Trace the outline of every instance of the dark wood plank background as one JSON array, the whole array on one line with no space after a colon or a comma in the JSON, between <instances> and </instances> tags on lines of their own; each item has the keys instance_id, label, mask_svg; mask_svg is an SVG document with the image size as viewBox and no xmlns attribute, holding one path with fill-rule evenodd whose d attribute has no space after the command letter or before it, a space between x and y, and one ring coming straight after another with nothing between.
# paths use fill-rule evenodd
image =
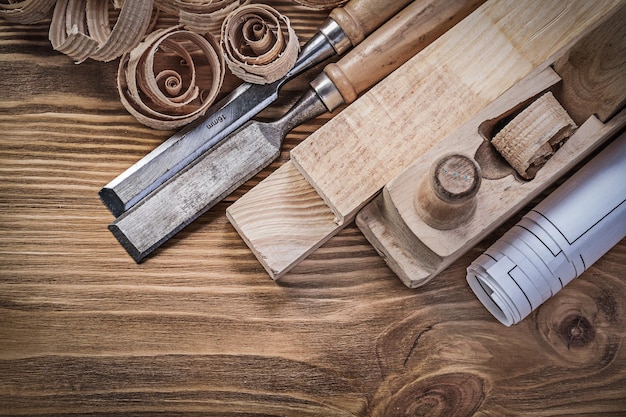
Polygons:
<instances>
[{"instance_id":1,"label":"dark wood plank background","mask_svg":"<svg viewBox=\"0 0 626 417\"><path fill-rule=\"evenodd\" d=\"M521 324L508 329L495 321L476 299L465 282L465 267L520 216L516 217L422 289L410 290L403 286L352 224L276 284L270 279L225 218L225 208L288 158L288 150L329 119L323 116L289 134L280 159L161 248L143 264L136 265L106 228L113 218L96 195L99 189L171 134L143 127L124 111L115 91L116 61L107 64L91 61L78 65L52 49L47 38L48 23L26 26L0 22L0 415L186 415L365 416L428 415L453 416L626 415L626 352L624 341L626 314L626 245L624 241ZM272 3L289 15L304 42L328 12L309 12L286 1ZM264 114L277 115L306 83L306 77L287 86L278 104ZM229 78L226 90L236 84Z\"/></svg>"}]
</instances>

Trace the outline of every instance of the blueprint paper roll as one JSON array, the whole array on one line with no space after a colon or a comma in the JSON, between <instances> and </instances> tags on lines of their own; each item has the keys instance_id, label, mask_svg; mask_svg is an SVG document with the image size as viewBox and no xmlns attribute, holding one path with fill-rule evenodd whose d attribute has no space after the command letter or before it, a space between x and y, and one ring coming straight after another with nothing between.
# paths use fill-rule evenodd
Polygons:
<instances>
[{"instance_id":1,"label":"blueprint paper roll","mask_svg":"<svg viewBox=\"0 0 626 417\"><path fill-rule=\"evenodd\" d=\"M594 263L626 236L626 133L616 139L594 158L521 219L516 225L491 246L467 268L467 280L472 290L483 304L499 321L508 326L519 322Z\"/></svg>"}]
</instances>

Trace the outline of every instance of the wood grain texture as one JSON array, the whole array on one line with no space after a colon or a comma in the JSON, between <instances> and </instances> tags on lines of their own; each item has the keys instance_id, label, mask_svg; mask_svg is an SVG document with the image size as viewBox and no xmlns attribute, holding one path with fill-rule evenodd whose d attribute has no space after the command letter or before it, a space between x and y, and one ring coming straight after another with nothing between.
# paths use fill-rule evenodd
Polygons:
<instances>
[{"instance_id":1,"label":"wood grain texture","mask_svg":"<svg viewBox=\"0 0 626 417\"><path fill-rule=\"evenodd\" d=\"M474 116L519 80L531 73L537 73L549 66L585 33L610 16L619 6L618 2L601 4L606 9L590 7L588 2L579 6L550 4L538 11L539 3L532 2L527 6L496 1L484 5L342 111L327 124L293 149L290 156L299 173L292 171L294 176L303 176L318 193L321 201L313 206L327 205L330 214L326 218L336 218L335 224L327 224L338 231L353 220L358 210L370 201L382 187L405 167ZM290 247L289 239L292 234L306 235L300 231L307 226L307 207L282 198L283 206L278 210L272 200L266 200L264 222L270 215L274 224L283 223L284 247ZM293 259L283 264L294 266L321 245L320 235L313 231L307 246L301 241L301 251L284 249L274 237L273 244L253 249L263 264L277 264L272 261L290 252ZM272 194L289 195L288 185L302 183L299 177L290 181L275 181L272 185L278 188ZM244 200L233 205L242 215L247 212ZM245 227L256 228L253 218L246 217ZM241 224L236 227L244 237L248 232ZM261 208L256 203L250 209L259 214ZM236 216L231 216L234 224L240 222ZM260 194L268 192L266 183ZM320 219L316 211L315 228ZM288 271L276 271L280 276ZM517 31L511 28L521 26Z\"/></svg>"},{"instance_id":2,"label":"wood grain texture","mask_svg":"<svg viewBox=\"0 0 626 417\"><path fill-rule=\"evenodd\" d=\"M254 192L247 193L227 209L226 214L229 220L266 270L273 280L279 279L299 262L319 247L337 232L335 220L310 184L298 172L294 165L289 160L254 188ZM302 210L306 212L306 216L291 217L294 203ZM266 210L268 200L271 201L275 209L271 211ZM310 241L320 242L312 247ZM286 216L280 216L283 211Z\"/></svg>"},{"instance_id":3,"label":"wood grain texture","mask_svg":"<svg viewBox=\"0 0 626 417\"><path fill-rule=\"evenodd\" d=\"M113 219L96 194L103 185L170 135L141 126L120 105L114 86L117 62L76 64L50 49L46 25L22 26L0 20L0 271L0 415L59 416L65 415L272 416L391 416L401 414L459 416L622 415L626 407L626 350L624 346L626 291L626 242L620 243L587 272L519 325L507 329L492 318L464 283L465 267L498 236L497 232L445 271L437 281L415 292L403 286L354 226L347 227L284 277L280 285L272 282L223 215L226 207L288 159L288 151L329 120L324 116L289 133L280 159L161 248L158 255L136 266L105 227ZM291 17L299 34L308 34L324 19L284 2L278 4ZM285 106L270 108L266 115L279 114ZM283 104L296 95L288 89Z\"/></svg>"},{"instance_id":4,"label":"wood grain texture","mask_svg":"<svg viewBox=\"0 0 626 417\"><path fill-rule=\"evenodd\" d=\"M392 178L414 159L420 156L439 140L449 134L518 81L539 66L552 64L549 58L578 38L598 21L615 11L619 2L597 4L580 1L549 3L505 1L486 4L392 74L331 121L324 129L314 134L291 152L294 163L340 220L350 219Z\"/></svg>"},{"instance_id":5,"label":"wood grain texture","mask_svg":"<svg viewBox=\"0 0 626 417\"><path fill-rule=\"evenodd\" d=\"M619 11L612 16L607 22L594 30L566 54L554 63L555 71L561 75L564 81L559 93L561 102L568 108L573 119L580 124L594 113L602 121L606 121L624 106L626 93L626 27L623 23L626 19L626 5L622 5Z\"/></svg>"}]
</instances>

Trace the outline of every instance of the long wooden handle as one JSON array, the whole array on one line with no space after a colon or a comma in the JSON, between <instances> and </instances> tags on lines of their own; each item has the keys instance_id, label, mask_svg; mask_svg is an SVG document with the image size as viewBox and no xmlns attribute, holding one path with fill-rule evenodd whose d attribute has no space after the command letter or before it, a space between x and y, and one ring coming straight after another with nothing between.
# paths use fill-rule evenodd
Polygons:
<instances>
[{"instance_id":1,"label":"long wooden handle","mask_svg":"<svg viewBox=\"0 0 626 417\"><path fill-rule=\"evenodd\" d=\"M353 46L358 45L364 38L375 30L408 4L412 0L352 0L343 7L332 10L330 16L342 29L351 42Z\"/></svg>"},{"instance_id":2,"label":"long wooden handle","mask_svg":"<svg viewBox=\"0 0 626 417\"><path fill-rule=\"evenodd\" d=\"M481 5L487 0L416 0L399 13L336 63L327 65L324 70L326 74L336 86L346 103L352 103L359 94L377 83L416 54Z\"/></svg>"}]
</instances>

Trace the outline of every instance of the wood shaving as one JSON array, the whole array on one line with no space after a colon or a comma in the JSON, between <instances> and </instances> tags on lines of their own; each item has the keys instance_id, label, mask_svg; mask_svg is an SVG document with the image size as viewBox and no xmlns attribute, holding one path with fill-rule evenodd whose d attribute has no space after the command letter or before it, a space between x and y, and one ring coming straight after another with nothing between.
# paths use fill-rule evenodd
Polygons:
<instances>
[{"instance_id":1,"label":"wood shaving","mask_svg":"<svg viewBox=\"0 0 626 417\"><path fill-rule=\"evenodd\" d=\"M108 1L96 0L57 0L50 27L49 38L54 49L71 57L79 63L89 58L106 62L116 59L136 46L145 34L150 23L153 7L153 0L114 2L115 7L120 7L119 17L111 30L109 23Z\"/></svg>"},{"instance_id":2,"label":"wood shaving","mask_svg":"<svg viewBox=\"0 0 626 417\"><path fill-rule=\"evenodd\" d=\"M52 13L56 0L0 0L0 16L9 21L22 24L33 24L38 23L50 17Z\"/></svg>"},{"instance_id":3,"label":"wood shaving","mask_svg":"<svg viewBox=\"0 0 626 417\"><path fill-rule=\"evenodd\" d=\"M202 116L214 101L218 94L224 80L225 68L224 58L220 51L218 42L210 33L202 35L177 27L154 31L133 50L121 57L118 73L118 91L123 105L139 122L152 128L165 130L179 128Z\"/></svg>"},{"instance_id":4,"label":"wood shaving","mask_svg":"<svg viewBox=\"0 0 626 417\"><path fill-rule=\"evenodd\" d=\"M262 4L249 5L249 0L0 0L0 17L20 23L34 23L51 17L49 40L55 50L69 56L78 63L91 59L106 62L121 58L118 70L118 91L122 104L141 123L152 128L166 130L179 128L202 116L216 99L224 80L226 64L234 75L245 81L264 85L278 80L293 68L300 50L300 44L288 18L269 6ZM179 23L176 27L154 31L159 10L178 17Z\"/></svg>"},{"instance_id":5,"label":"wood shaving","mask_svg":"<svg viewBox=\"0 0 626 417\"><path fill-rule=\"evenodd\" d=\"M300 48L299 42L288 18L269 6L261 4L254 4L241 6L226 17L223 23L221 32L222 44L227 65L233 74L245 81L258 84L266 84L274 82L284 76L295 64Z\"/></svg>"},{"instance_id":6,"label":"wood shaving","mask_svg":"<svg viewBox=\"0 0 626 417\"><path fill-rule=\"evenodd\" d=\"M247 3L247 1L237 0L155 0L155 6L166 12L179 17L179 23L189 30L200 33L204 33L208 32L219 38L222 23L226 16L241 5Z\"/></svg>"}]
</instances>

